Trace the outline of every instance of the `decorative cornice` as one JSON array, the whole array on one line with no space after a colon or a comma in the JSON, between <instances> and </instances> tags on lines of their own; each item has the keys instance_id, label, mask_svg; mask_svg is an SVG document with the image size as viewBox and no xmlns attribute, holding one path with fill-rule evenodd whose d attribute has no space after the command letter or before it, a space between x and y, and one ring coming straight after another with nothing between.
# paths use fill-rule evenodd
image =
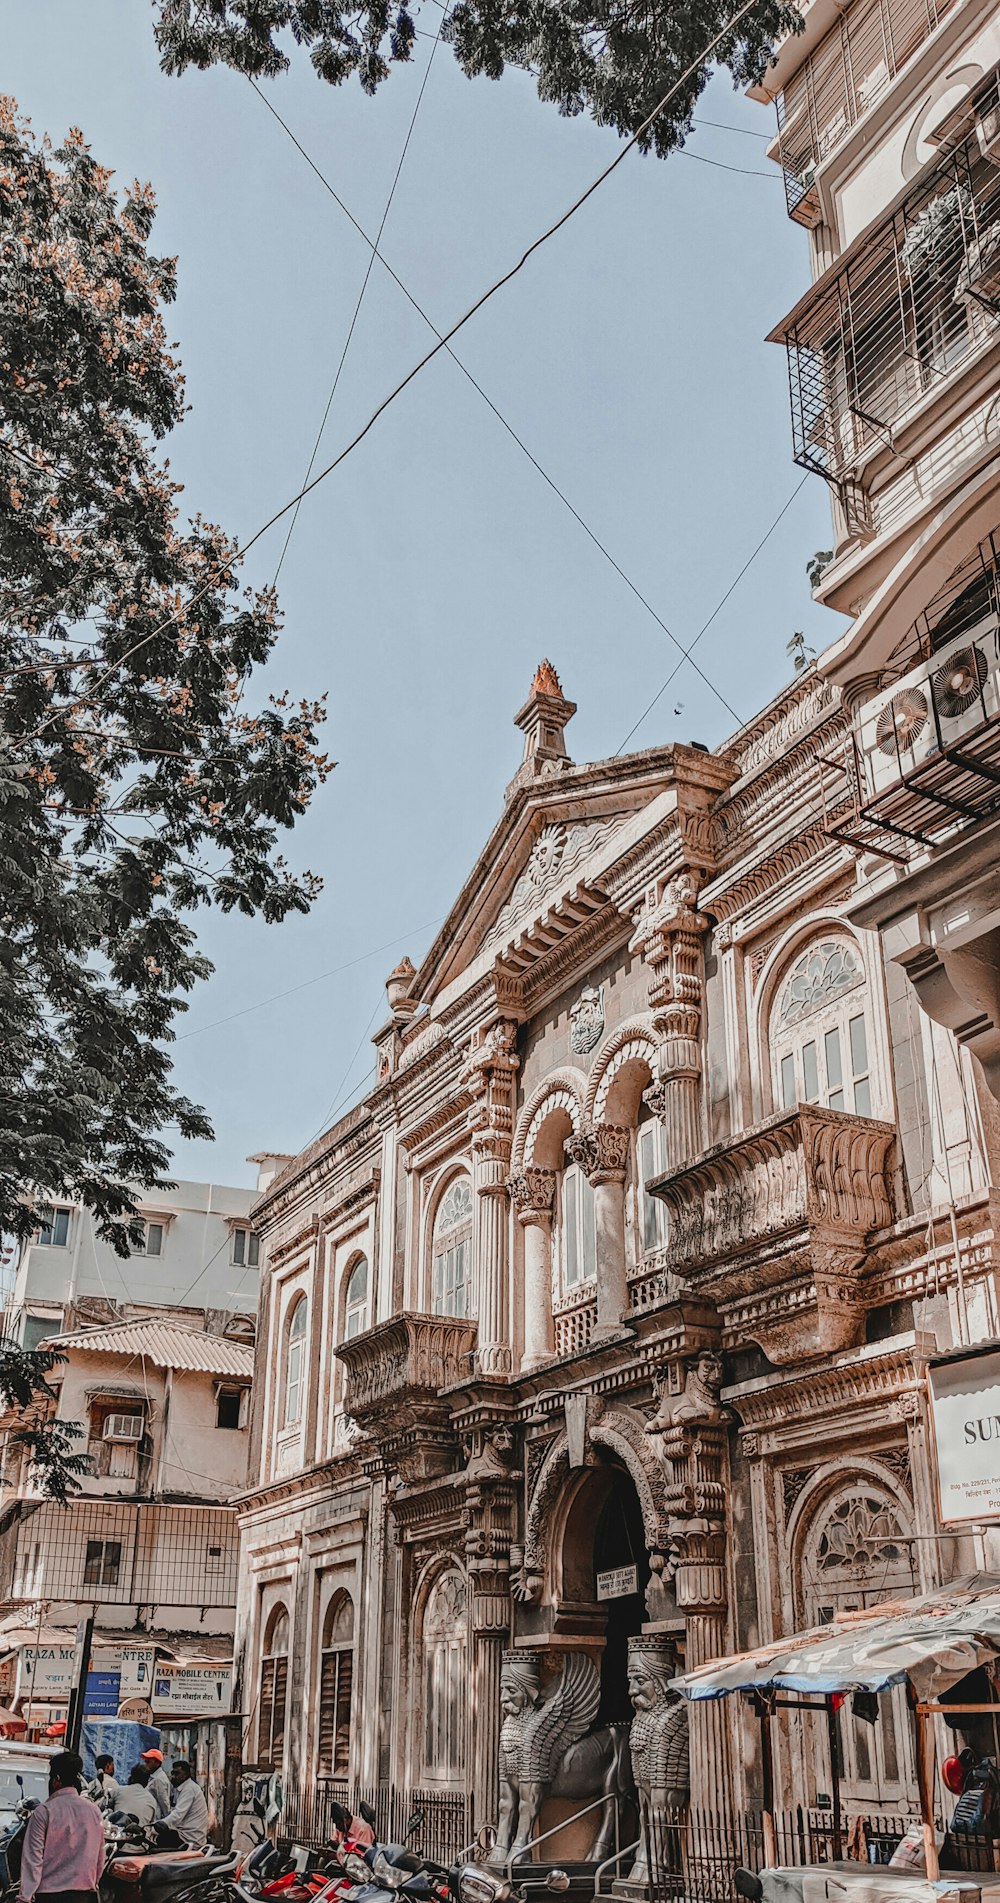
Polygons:
<instances>
[{"instance_id":1,"label":"decorative cornice","mask_svg":"<svg viewBox=\"0 0 1000 1903\"><path fill-rule=\"evenodd\" d=\"M750 1393L737 1388L723 1389L722 1399L737 1409L744 1429L787 1428L790 1421L827 1417L879 1403L894 1404L903 1396L915 1392L925 1379L926 1351L934 1346L926 1337L910 1345L885 1352L859 1356L764 1383Z\"/></svg>"}]
</instances>

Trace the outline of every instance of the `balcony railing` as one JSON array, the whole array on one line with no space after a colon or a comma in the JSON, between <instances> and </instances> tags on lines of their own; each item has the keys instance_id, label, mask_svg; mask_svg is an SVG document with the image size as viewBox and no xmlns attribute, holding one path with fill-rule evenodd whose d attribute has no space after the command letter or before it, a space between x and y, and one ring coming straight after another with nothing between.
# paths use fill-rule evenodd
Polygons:
<instances>
[{"instance_id":1,"label":"balcony railing","mask_svg":"<svg viewBox=\"0 0 1000 1903\"><path fill-rule=\"evenodd\" d=\"M774 337L788 349L794 452L799 465L823 475L844 494L875 451L896 451L896 439L907 420L987 342L996 340L1000 318L1000 165L984 157L975 132L949 153L889 221L849 253L842 268L824 278Z\"/></svg>"},{"instance_id":2,"label":"balcony railing","mask_svg":"<svg viewBox=\"0 0 1000 1903\"><path fill-rule=\"evenodd\" d=\"M785 179L788 214L808 226L817 222L819 211L815 188L816 172L854 125L880 98L900 70L935 29L943 17L957 5L957 0L857 0L802 64L778 98L779 156Z\"/></svg>"},{"instance_id":3,"label":"balcony railing","mask_svg":"<svg viewBox=\"0 0 1000 1903\"><path fill-rule=\"evenodd\" d=\"M869 1234L893 1223L895 1132L890 1124L803 1103L698 1156L684 1169L651 1185L667 1204L670 1226L666 1265L688 1291L714 1304L721 1313L724 1346L755 1340L774 1361L784 1363L802 1353L851 1346L861 1327L862 1303L857 1279Z\"/></svg>"},{"instance_id":4,"label":"balcony railing","mask_svg":"<svg viewBox=\"0 0 1000 1903\"><path fill-rule=\"evenodd\" d=\"M407 1314L393 1318L339 1345L335 1351L347 1370L344 1410L363 1426L391 1411L436 1399L440 1392L470 1375L476 1339L476 1323L459 1318L424 1314Z\"/></svg>"}]
</instances>

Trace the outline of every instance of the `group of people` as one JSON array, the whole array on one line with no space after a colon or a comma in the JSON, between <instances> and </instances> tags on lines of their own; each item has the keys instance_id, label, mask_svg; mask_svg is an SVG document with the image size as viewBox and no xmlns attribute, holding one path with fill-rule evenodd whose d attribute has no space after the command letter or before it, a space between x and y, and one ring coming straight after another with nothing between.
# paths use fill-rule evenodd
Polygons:
<instances>
[{"instance_id":1,"label":"group of people","mask_svg":"<svg viewBox=\"0 0 1000 1903\"><path fill-rule=\"evenodd\" d=\"M117 1781L113 1758L107 1753L96 1758L94 1779L84 1788L82 1759L74 1752L60 1752L50 1761L49 1798L32 1811L25 1830L18 1903L95 1903L105 1860L104 1814L125 1812L153 1831L158 1848L168 1850L204 1849L207 1841L209 1814L205 1794L193 1776L189 1762L175 1759L168 1777L160 1750L152 1748L143 1753L122 1786Z\"/></svg>"}]
</instances>

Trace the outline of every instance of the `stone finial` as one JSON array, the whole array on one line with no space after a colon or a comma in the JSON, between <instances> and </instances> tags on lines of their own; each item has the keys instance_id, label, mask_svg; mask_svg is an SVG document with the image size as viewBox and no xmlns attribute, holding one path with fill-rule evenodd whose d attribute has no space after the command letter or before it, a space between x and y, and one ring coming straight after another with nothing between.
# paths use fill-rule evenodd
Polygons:
<instances>
[{"instance_id":1,"label":"stone finial","mask_svg":"<svg viewBox=\"0 0 1000 1903\"><path fill-rule=\"evenodd\" d=\"M564 697L556 670L550 661L544 659L537 668L527 701L515 717L515 723L525 735L524 755L521 766L508 788L508 797L524 783L563 771L572 764L567 754L563 730L576 711L576 705Z\"/></svg>"},{"instance_id":2,"label":"stone finial","mask_svg":"<svg viewBox=\"0 0 1000 1903\"><path fill-rule=\"evenodd\" d=\"M409 957L405 956L394 968L386 981L386 990L390 1010L394 1018L409 1018L417 1008L418 1000L409 995L410 987L416 975L416 969Z\"/></svg>"}]
</instances>

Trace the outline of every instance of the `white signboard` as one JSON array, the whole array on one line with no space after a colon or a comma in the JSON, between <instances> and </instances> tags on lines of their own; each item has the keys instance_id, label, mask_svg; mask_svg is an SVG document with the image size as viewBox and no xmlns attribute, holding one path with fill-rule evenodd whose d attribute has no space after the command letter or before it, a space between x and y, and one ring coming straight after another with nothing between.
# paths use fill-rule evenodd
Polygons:
<instances>
[{"instance_id":1,"label":"white signboard","mask_svg":"<svg viewBox=\"0 0 1000 1903\"><path fill-rule=\"evenodd\" d=\"M148 1701L156 1659L156 1651L153 1646L134 1648L124 1648L115 1655L115 1669L120 1669L120 1695L123 1700L136 1697Z\"/></svg>"},{"instance_id":2,"label":"white signboard","mask_svg":"<svg viewBox=\"0 0 1000 1903\"><path fill-rule=\"evenodd\" d=\"M228 1713L231 1705L231 1666L188 1666L162 1661L157 1665L153 1680L151 1702L158 1718L193 1714L209 1716Z\"/></svg>"},{"instance_id":3,"label":"white signboard","mask_svg":"<svg viewBox=\"0 0 1000 1903\"><path fill-rule=\"evenodd\" d=\"M638 1590L637 1566L632 1564L596 1574L597 1597L598 1601L610 1600L635 1594Z\"/></svg>"},{"instance_id":4,"label":"white signboard","mask_svg":"<svg viewBox=\"0 0 1000 1903\"><path fill-rule=\"evenodd\" d=\"M1000 1519L1000 1349L943 1361L929 1368L930 1412L937 1453L941 1518L943 1525Z\"/></svg>"},{"instance_id":5,"label":"white signboard","mask_svg":"<svg viewBox=\"0 0 1000 1903\"><path fill-rule=\"evenodd\" d=\"M61 1646L23 1646L18 1654L17 1695L22 1700L29 1697L43 1698L61 1694L68 1695L74 1683L77 1669L77 1649L75 1645Z\"/></svg>"}]
</instances>

